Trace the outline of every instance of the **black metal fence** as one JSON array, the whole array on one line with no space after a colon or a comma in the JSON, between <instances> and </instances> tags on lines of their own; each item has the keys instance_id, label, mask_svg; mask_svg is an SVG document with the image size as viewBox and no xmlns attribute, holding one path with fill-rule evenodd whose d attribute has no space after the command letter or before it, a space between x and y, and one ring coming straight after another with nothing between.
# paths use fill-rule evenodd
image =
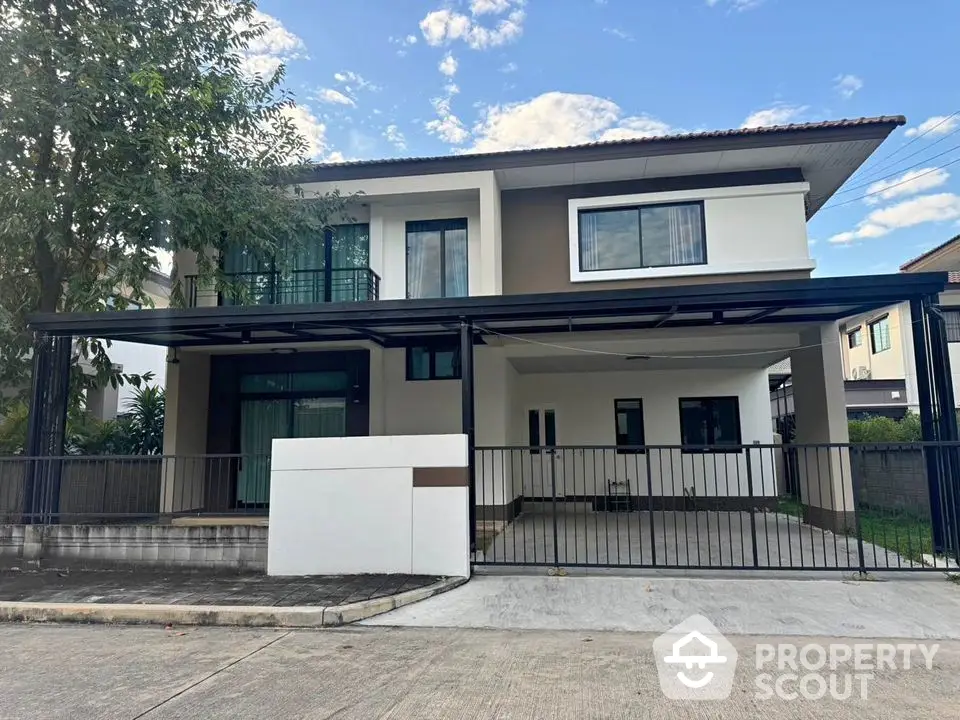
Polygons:
<instances>
[{"instance_id":1,"label":"black metal fence","mask_svg":"<svg viewBox=\"0 0 960 720\"><path fill-rule=\"evenodd\" d=\"M476 495L475 564L729 569L944 570L954 566L960 551L957 528L960 479L960 445L952 443L805 445L684 446L478 447L475 458Z\"/></svg>"},{"instance_id":2,"label":"black metal fence","mask_svg":"<svg viewBox=\"0 0 960 720\"><path fill-rule=\"evenodd\" d=\"M112 456L0 457L0 523L62 523L157 522L176 517L214 515L259 515L267 513L265 499L269 497L270 456L236 455L206 455L202 456Z\"/></svg>"},{"instance_id":3,"label":"black metal fence","mask_svg":"<svg viewBox=\"0 0 960 720\"><path fill-rule=\"evenodd\" d=\"M196 275L184 276L184 297L188 307L247 305L280 305L334 302L348 302L371 301L379 299L379 276L370 268L329 268L313 270L300 270L285 272L252 272L232 273L224 275L224 285L220 290L204 287Z\"/></svg>"}]
</instances>

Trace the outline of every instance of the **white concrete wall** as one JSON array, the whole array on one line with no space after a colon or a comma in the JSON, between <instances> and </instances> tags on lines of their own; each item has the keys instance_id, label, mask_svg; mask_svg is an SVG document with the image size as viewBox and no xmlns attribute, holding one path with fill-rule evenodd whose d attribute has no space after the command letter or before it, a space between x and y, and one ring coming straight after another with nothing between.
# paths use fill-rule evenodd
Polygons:
<instances>
[{"instance_id":1,"label":"white concrete wall","mask_svg":"<svg viewBox=\"0 0 960 720\"><path fill-rule=\"evenodd\" d=\"M373 573L406 573L457 576L469 576L468 490L466 486L419 487L414 484L415 468L467 468L467 440L465 435L425 435L421 436L279 439L273 442L270 500L270 515L267 570L269 575L313 575Z\"/></svg>"},{"instance_id":2,"label":"white concrete wall","mask_svg":"<svg viewBox=\"0 0 960 720\"><path fill-rule=\"evenodd\" d=\"M645 441L649 445L677 445L681 443L679 397L735 396L739 398L742 444L772 444L773 438L769 417L769 392L765 370L686 370L519 375L519 403L525 418L527 408L553 407L556 411L557 443L561 446L615 446L614 399L643 399ZM550 495L551 470L558 495L582 495L609 494L610 482L627 483L616 490L634 495L658 495L679 496L693 491L699 496L748 495L746 454L714 454L684 453L672 450L652 450L645 454L618 454L613 450L566 450L552 461L552 468L544 469L545 455L527 457L520 468L524 496ZM751 466L755 495L775 495L773 454L769 449L752 451ZM528 443L526 424L521 429L524 444ZM650 461L651 483L647 482L647 457Z\"/></svg>"},{"instance_id":3,"label":"white concrete wall","mask_svg":"<svg viewBox=\"0 0 960 720\"><path fill-rule=\"evenodd\" d=\"M440 202L427 204L387 205L371 202L371 244L380 247L383 265L382 272L377 271L381 278L380 299L385 300L407 298L406 273L406 222L418 221L467 218L468 266L468 286L470 295L494 294L486 291L481 260L480 201Z\"/></svg>"},{"instance_id":4,"label":"white concrete wall","mask_svg":"<svg viewBox=\"0 0 960 720\"><path fill-rule=\"evenodd\" d=\"M683 276L802 270L810 271L816 266L809 254L804 199L810 187L806 182L785 184L722 188L571 199L569 204L570 262L572 282L604 281ZM580 272L578 211L583 209L704 200L707 264L689 266Z\"/></svg>"}]
</instances>

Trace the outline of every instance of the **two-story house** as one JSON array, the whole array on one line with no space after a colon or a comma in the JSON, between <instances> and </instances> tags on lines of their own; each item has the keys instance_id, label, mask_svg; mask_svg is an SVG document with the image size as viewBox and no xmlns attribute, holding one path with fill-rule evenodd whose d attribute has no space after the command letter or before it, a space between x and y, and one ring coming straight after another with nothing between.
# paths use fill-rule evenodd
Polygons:
<instances>
[{"instance_id":1,"label":"two-story house","mask_svg":"<svg viewBox=\"0 0 960 720\"><path fill-rule=\"evenodd\" d=\"M777 499L777 469L770 453L751 459L749 446L770 446L772 437L767 367L789 356L796 389L797 443L844 443L847 437L837 320L903 301L919 303L943 289L940 274L813 278L806 223L894 129L905 122L902 116L711 132L546 149L316 165L303 185L305 191L359 193L346 222L312 239L286 275L234 248L220 261L249 291L235 298L208 290L191 275L195 258L177 257L190 307L103 315L47 315L34 318L33 327L52 336L91 335L168 347L166 456L236 458L235 462L185 464L165 476L160 509L166 513L257 511L268 504L271 441L288 437L465 433L476 450L471 471L476 518L509 523L528 501L586 503L589 508L670 509L698 502L716 510L773 507ZM849 470L832 455L805 470L818 487L808 521L835 528L850 510Z\"/></svg>"}]
</instances>

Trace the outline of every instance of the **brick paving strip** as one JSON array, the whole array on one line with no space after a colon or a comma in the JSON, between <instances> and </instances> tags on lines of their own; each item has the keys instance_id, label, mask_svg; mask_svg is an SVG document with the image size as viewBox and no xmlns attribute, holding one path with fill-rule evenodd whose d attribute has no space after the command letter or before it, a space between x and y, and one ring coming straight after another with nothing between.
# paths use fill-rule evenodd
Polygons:
<instances>
[{"instance_id":1,"label":"brick paving strip","mask_svg":"<svg viewBox=\"0 0 960 720\"><path fill-rule=\"evenodd\" d=\"M160 623L167 624L308 627L341 625L378 614L456 587L466 579L404 574L298 577L270 577L259 573L120 569L71 571L43 570L0 570L0 620L27 621Z\"/></svg>"}]
</instances>

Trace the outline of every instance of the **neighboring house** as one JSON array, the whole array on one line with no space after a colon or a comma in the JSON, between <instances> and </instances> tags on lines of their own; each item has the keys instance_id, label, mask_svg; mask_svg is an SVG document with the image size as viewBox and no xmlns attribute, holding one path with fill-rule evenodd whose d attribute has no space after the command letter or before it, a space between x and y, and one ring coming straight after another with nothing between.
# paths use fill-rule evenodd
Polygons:
<instances>
[{"instance_id":1,"label":"neighboring house","mask_svg":"<svg viewBox=\"0 0 960 720\"><path fill-rule=\"evenodd\" d=\"M166 373L165 350L147 345L121 341L114 342L108 350L109 357L117 369L127 374L142 375L148 373L154 373L150 385L164 386ZM109 385L94 388L87 390L85 406L89 415L100 420L113 420L122 412L133 394L134 388L129 385L115 387ZM170 302L171 282L169 276L158 272L151 272L144 284L144 291L152 301L154 308L160 309L169 307ZM89 363L81 360L81 366L87 374L93 375L95 371ZM128 301L126 311L138 311L142 309L140 305ZM108 299L107 305L112 307L113 303ZM118 293L123 294L122 288Z\"/></svg>"},{"instance_id":2,"label":"neighboring house","mask_svg":"<svg viewBox=\"0 0 960 720\"><path fill-rule=\"evenodd\" d=\"M813 278L806 223L903 120L902 116L596 143L576 147L317 165L305 177L304 191L361 193L348 211L353 220L310 240L287 275L233 247L220 261L248 291L231 298L204 288L191 273L195 257L177 257L191 307L133 313L39 316L32 326L58 336L91 335L168 347L165 454L180 457L242 457L213 471L189 464L164 478L162 512L232 512L263 509L269 501L269 457L273 438L291 437L465 433L478 452L470 459L478 514L509 521L527 501L550 499L592 503L592 507L683 507L688 497L709 498L715 508L776 507L777 483L770 456L754 466L742 445L772 444L768 366L790 357L795 396L796 440L804 444L848 441L841 355L836 342L838 320L941 291L941 275ZM818 483L833 483L834 491L811 501L810 521L831 526L848 521L843 464L817 467ZM649 452L653 446L671 446L669 462Z\"/></svg>"},{"instance_id":3,"label":"neighboring house","mask_svg":"<svg viewBox=\"0 0 960 720\"><path fill-rule=\"evenodd\" d=\"M917 381L910 306L907 301L856 315L841 322L839 327L848 414L852 416L879 415L898 418L909 412L918 412L920 403ZM947 284L938 301L945 326L955 405L960 408L960 236L956 236L900 267L902 273L947 272ZM788 381L779 393L771 392L775 418L787 407L786 400L790 393Z\"/></svg>"}]
</instances>

